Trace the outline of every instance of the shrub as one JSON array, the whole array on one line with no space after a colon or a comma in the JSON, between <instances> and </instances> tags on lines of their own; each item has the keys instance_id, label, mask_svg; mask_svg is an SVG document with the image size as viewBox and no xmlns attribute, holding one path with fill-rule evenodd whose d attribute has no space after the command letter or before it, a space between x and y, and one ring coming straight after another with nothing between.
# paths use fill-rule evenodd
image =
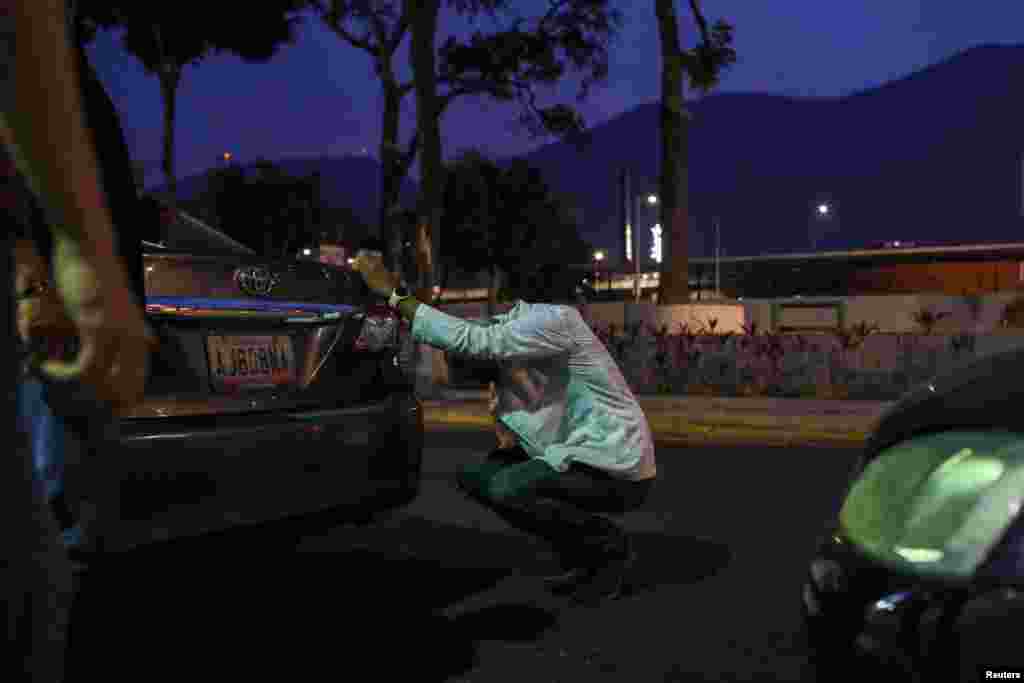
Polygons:
<instances>
[{"instance_id":1,"label":"shrub","mask_svg":"<svg viewBox=\"0 0 1024 683\"><path fill-rule=\"evenodd\" d=\"M1019 328L1024 326L1024 295L1018 295L1005 306L1001 318L1001 324L1004 326Z\"/></svg>"},{"instance_id":2,"label":"shrub","mask_svg":"<svg viewBox=\"0 0 1024 683\"><path fill-rule=\"evenodd\" d=\"M951 312L945 311L937 312L927 306L913 313L912 316L913 321L921 328L924 334L931 335L936 325L942 320L950 316Z\"/></svg>"}]
</instances>

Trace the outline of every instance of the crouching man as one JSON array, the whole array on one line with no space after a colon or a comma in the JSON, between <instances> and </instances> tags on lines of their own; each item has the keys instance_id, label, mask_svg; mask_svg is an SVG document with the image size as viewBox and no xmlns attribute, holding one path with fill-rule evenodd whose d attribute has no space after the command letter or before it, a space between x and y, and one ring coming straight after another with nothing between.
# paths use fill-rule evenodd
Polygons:
<instances>
[{"instance_id":1,"label":"crouching man","mask_svg":"<svg viewBox=\"0 0 1024 683\"><path fill-rule=\"evenodd\" d=\"M386 270L379 255L362 252L352 264L373 292L385 298L411 324L413 341L474 359L494 362L497 387L491 406L499 425L499 448L479 462L463 467L458 474L459 488L513 526L548 541L561 560L565 573L545 579L552 592L570 593L575 603L593 604L620 596L635 555L627 533L608 516L634 510L646 500L656 477L655 448L647 419L613 358L573 306L517 302L511 310L482 325L451 316L417 301L400 283L398 276Z\"/></svg>"}]
</instances>

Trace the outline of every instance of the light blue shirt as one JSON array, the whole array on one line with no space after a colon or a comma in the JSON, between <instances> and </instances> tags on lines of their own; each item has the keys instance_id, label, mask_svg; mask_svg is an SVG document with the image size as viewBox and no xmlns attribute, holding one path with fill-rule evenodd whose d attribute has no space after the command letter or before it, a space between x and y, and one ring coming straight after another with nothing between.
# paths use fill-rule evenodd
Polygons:
<instances>
[{"instance_id":1,"label":"light blue shirt","mask_svg":"<svg viewBox=\"0 0 1024 683\"><path fill-rule=\"evenodd\" d=\"M572 460L587 464L620 478L638 481L656 476L654 446L648 420L613 358L573 306L518 303L507 313L491 317L490 324L480 324L450 315L422 303L417 309L412 327L413 341L430 345L456 355L498 361L504 380L499 390L498 419L519 437L520 443L530 456L541 459L559 471L565 471ZM525 369L526 381L511 382L512 370Z\"/></svg>"}]
</instances>

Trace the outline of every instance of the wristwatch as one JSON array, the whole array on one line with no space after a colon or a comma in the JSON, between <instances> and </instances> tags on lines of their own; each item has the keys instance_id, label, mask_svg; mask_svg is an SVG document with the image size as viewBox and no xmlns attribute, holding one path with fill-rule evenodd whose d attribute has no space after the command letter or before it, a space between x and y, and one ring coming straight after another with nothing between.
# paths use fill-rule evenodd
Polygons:
<instances>
[{"instance_id":1,"label":"wristwatch","mask_svg":"<svg viewBox=\"0 0 1024 683\"><path fill-rule=\"evenodd\" d=\"M404 284L401 284L395 288L389 298L388 303L389 307L397 310L400 303L405 299L409 298L413 295Z\"/></svg>"}]
</instances>

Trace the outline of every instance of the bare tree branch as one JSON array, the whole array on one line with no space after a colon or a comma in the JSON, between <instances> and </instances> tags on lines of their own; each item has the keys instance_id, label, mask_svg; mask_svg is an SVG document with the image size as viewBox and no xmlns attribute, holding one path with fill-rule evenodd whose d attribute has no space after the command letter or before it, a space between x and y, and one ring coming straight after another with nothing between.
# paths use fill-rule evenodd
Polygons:
<instances>
[{"instance_id":1,"label":"bare tree branch","mask_svg":"<svg viewBox=\"0 0 1024 683\"><path fill-rule=\"evenodd\" d=\"M693 16L697 24L703 42L709 46L711 43L710 30L706 19L703 14L699 4L699 0L689 0L689 2Z\"/></svg>"},{"instance_id":2,"label":"bare tree branch","mask_svg":"<svg viewBox=\"0 0 1024 683\"><path fill-rule=\"evenodd\" d=\"M557 16L559 12L566 4L566 0L549 0L549 8L545 15L538 20L538 28L542 30Z\"/></svg>"},{"instance_id":3,"label":"bare tree branch","mask_svg":"<svg viewBox=\"0 0 1024 683\"><path fill-rule=\"evenodd\" d=\"M373 10L367 1L362 3L364 13L368 18L376 37L376 44L379 51L384 49L390 45L390 37L388 34L388 28L381 17L381 13Z\"/></svg>"},{"instance_id":4,"label":"bare tree branch","mask_svg":"<svg viewBox=\"0 0 1024 683\"><path fill-rule=\"evenodd\" d=\"M328 8L322 0L310 0L311 6L319 12L324 24L333 32L341 38L352 45L367 52L376 58L380 53L380 46L374 44L369 40L369 36L359 37L345 28L340 20L334 14L333 10Z\"/></svg>"},{"instance_id":5,"label":"bare tree branch","mask_svg":"<svg viewBox=\"0 0 1024 683\"><path fill-rule=\"evenodd\" d=\"M410 24L409 19L403 11L394 29L394 31L388 44L389 51L393 53L398 49L407 34Z\"/></svg>"}]
</instances>

